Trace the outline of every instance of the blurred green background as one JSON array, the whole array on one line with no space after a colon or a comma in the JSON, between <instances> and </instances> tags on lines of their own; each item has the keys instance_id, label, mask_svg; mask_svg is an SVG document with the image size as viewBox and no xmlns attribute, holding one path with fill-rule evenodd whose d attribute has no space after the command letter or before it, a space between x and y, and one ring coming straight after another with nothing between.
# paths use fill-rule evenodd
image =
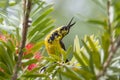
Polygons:
<instances>
[{"instance_id":1,"label":"blurred green background","mask_svg":"<svg viewBox=\"0 0 120 80\"><path fill-rule=\"evenodd\" d=\"M55 24L54 22L55 27L58 27L63 25L67 25L71 18L74 17L74 20L76 23L72 28L70 32L63 40L66 46L67 47L73 44L73 41L75 37L75 35L78 35L80 39L81 38L85 37L83 36L85 35L96 34L94 35L99 36L101 33L102 28L101 26L96 24L97 23L92 24L86 21L91 19L104 21L106 20L106 15L107 17L106 12L107 12L106 9L107 0L43 0L49 4L52 4L54 8L54 10L51 14L50 16L55 20ZM21 11L20 9L22 8L18 9L18 8L22 6L17 5L16 7L13 6L14 9L9 9L12 8L12 7L6 9L6 12L4 9L5 15L7 10L9 14L8 17L9 16L10 19L14 19L14 16L10 16L9 15L12 15L14 14L18 19L15 18L16 22L16 23L13 22L16 27L20 22L21 18L20 15ZM4 8L7 4L6 5L7 0L2 0L0 1L1 5L1 8L3 4L4 6L3 6ZM13 1L15 0L10 0L10 3L13 4L14 4ZM20 0L16 0L16 1L18 4ZM11 21L12 23L12 20L9 21ZM6 30L8 29L7 27ZM4 4L3 3L4 1Z\"/></svg>"},{"instance_id":2,"label":"blurred green background","mask_svg":"<svg viewBox=\"0 0 120 80\"><path fill-rule=\"evenodd\" d=\"M63 40L67 48L69 46L74 43L73 42L75 35L78 35L80 39L84 37L84 35L88 35L93 34L99 36L102 29L103 28L99 25L95 25L94 23L94 25L87 22L88 19L102 20L104 19L105 21L106 13L105 11L106 7L106 1L102 0L45 0L50 4L54 4L54 10L51 14L51 15L55 20L55 26L60 26L65 25L69 22L72 17L74 17L74 21L77 23L72 28L70 32Z\"/></svg>"}]
</instances>

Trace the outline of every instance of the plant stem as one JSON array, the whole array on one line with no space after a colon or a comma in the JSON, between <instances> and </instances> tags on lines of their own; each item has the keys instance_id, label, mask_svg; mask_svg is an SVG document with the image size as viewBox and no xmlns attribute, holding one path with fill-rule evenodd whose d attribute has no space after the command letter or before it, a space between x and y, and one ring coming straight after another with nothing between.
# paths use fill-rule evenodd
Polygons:
<instances>
[{"instance_id":1,"label":"plant stem","mask_svg":"<svg viewBox=\"0 0 120 80\"><path fill-rule=\"evenodd\" d=\"M110 37L111 38L112 38L111 34L112 34L111 28L110 15L110 0L108 0L107 3L107 13L108 17L107 22L109 31Z\"/></svg>"},{"instance_id":2,"label":"plant stem","mask_svg":"<svg viewBox=\"0 0 120 80\"><path fill-rule=\"evenodd\" d=\"M20 49L18 57L18 60L15 66L12 78L12 80L16 80L18 76L17 75L19 70L18 70L21 66L21 62L23 54L23 50L25 46L26 42L27 31L29 26L28 24L29 20L29 17L31 9L31 0L23 0L23 25L22 34L22 38L21 42Z\"/></svg>"},{"instance_id":3,"label":"plant stem","mask_svg":"<svg viewBox=\"0 0 120 80\"><path fill-rule=\"evenodd\" d=\"M97 76L97 80L99 80L99 78L103 76L106 72L108 67L109 67L111 61L119 46L119 44L115 45L116 44L113 40L112 31L111 27L112 29L110 19L110 0L108 0L107 4L107 8L108 20L108 29L109 27L108 31L109 29L110 39L111 43L110 44L108 54L109 52L109 54L106 60L103 65L103 69L99 72ZM120 39L119 41L118 44L120 41Z\"/></svg>"}]
</instances>

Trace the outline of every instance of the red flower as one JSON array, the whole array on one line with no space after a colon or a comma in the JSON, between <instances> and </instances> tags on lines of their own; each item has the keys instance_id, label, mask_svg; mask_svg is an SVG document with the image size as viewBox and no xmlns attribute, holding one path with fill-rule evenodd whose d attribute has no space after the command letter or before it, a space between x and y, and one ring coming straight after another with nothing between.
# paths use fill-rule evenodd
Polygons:
<instances>
[{"instance_id":1,"label":"red flower","mask_svg":"<svg viewBox=\"0 0 120 80\"><path fill-rule=\"evenodd\" d=\"M34 58L38 60L39 60L43 57L42 56L40 52L36 52Z\"/></svg>"},{"instance_id":2,"label":"red flower","mask_svg":"<svg viewBox=\"0 0 120 80\"><path fill-rule=\"evenodd\" d=\"M33 63L29 65L27 69L30 71L37 67L37 64Z\"/></svg>"},{"instance_id":3,"label":"red flower","mask_svg":"<svg viewBox=\"0 0 120 80\"><path fill-rule=\"evenodd\" d=\"M0 40L6 41L6 37L4 35L0 34Z\"/></svg>"},{"instance_id":4,"label":"red flower","mask_svg":"<svg viewBox=\"0 0 120 80\"><path fill-rule=\"evenodd\" d=\"M29 43L25 46L26 52L24 52L24 55L28 54L30 49L35 45L33 43Z\"/></svg>"},{"instance_id":5,"label":"red flower","mask_svg":"<svg viewBox=\"0 0 120 80\"><path fill-rule=\"evenodd\" d=\"M28 50L30 49L35 45L33 43L29 43L24 47Z\"/></svg>"}]
</instances>

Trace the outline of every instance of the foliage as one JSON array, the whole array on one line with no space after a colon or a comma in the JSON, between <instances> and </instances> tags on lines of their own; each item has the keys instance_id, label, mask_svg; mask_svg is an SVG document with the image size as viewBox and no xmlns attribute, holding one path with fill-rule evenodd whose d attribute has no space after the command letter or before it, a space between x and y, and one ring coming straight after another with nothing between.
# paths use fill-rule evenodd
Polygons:
<instances>
[{"instance_id":1,"label":"foliage","mask_svg":"<svg viewBox=\"0 0 120 80\"><path fill-rule=\"evenodd\" d=\"M109 1L105 1L107 8L104 8L106 13L106 14L105 18L101 20L95 19L88 19L87 23L96 25L102 27L103 31L101 31L101 35L98 37L94 35L85 35L84 39L79 40L78 36L75 37L74 41L74 45L73 47L69 47L65 53L61 56L68 57L70 52L74 53L73 54L72 58L69 62L65 63L64 63L62 59L58 58L60 56L54 56L54 55L49 57L46 53L44 46L44 42L43 40L46 34L47 34L55 27L51 24L55 21L48 16L53 10L53 9L52 5L47 5L44 1L40 0L33 0L32 11L31 9L30 18L31 19L29 22L30 26L28 30L27 38L27 42L25 48L22 50L24 51L22 59L22 64L19 70L18 80L94 80L98 79L105 80L119 80L119 76L120 72L119 64L120 58L118 52L119 54L120 36L120 25L119 27L120 19L119 20L120 12L119 10L120 6L120 1L118 0L114 0L110 1L110 5L109 6ZM1 0L0 3L0 56L0 80L10 80L13 74L14 67L18 59L18 53L20 49L22 27L21 29L22 23L22 2L19 0L15 0L12 2L8 0ZM112 13L114 14L111 20L110 16L109 11L110 6L113 10ZM105 7L98 1L94 0L92 1L98 4L98 6ZM103 71L103 74L99 77L98 77L101 71ZM109 56L112 54L112 57ZM5 5L8 4L10 5Z\"/></svg>"},{"instance_id":2,"label":"foliage","mask_svg":"<svg viewBox=\"0 0 120 80\"><path fill-rule=\"evenodd\" d=\"M15 0L17 1L12 2L13 3L11 6L11 2L12 1L6 2L8 0L4 0L1 1L1 5L3 1L5 4L9 3L10 5L5 6L4 4L1 8L0 24L1 22L0 28L1 26L0 34L1 38L0 45L0 75L1 73L0 79L4 80L5 79L10 79L13 73L13 70L15 65L18 58L19 47L21 39L22 34L21 36L22 27L21 29L22 23L22 18L21 20L22 14L22 7L21 1ZM24 55L22 61L22 66L20 69L18 78L23 79L21 78L26 79L22 76L25 76L27 73L27 76L32 75L30 76L34 75L33 77L36 76L41 76L39 74L35 75L36 73L38 73L41 66L41 62L43 52L41 51L44 51L43 46L43 39L46 34L55 26L51 26L51 24L55 21L50 18L51 17L47 17L53 10L52 5L47 5L45 2L41 1L37 1L37 0L32 3L34 3L32 6L32 10L30 14L30 18L32 19L32 25L30 20L31 27L30 25L29 30L27 38L27 43L23 53ZM35 74L30 74L34 68L35 68L34 73ZM2 12L3 10L7 10L6 11ZM5 36L5 40L3 40L4 38ZM12 16L9 16L10 15Z\"/></svg>"}]
</instances>

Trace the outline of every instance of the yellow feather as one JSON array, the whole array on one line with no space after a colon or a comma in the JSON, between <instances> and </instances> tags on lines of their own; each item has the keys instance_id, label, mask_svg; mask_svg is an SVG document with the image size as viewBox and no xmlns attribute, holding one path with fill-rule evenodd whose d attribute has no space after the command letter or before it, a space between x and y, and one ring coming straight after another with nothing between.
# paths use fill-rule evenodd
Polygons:
<instances>
[{"instance_id":1,"label":"yellow feather","mask_svg":"<svg viewBox=\"0 0 120 80\"><path fill-rule=\"evenodd\" d=\"M60 40L61 42L62 38L68 34L71 27L72 26L76 23L75 22L71 24L71 23L73 19L73 17L67 26L63 26L59 27L56 29L55 29L48 34L45 38L45 46L47 51L49 55L55 55L61 58L63 58L63 57L65 54L66 53L64 47L63 46L64 44L61 45Z\"/></svg>"}]
</instances>

